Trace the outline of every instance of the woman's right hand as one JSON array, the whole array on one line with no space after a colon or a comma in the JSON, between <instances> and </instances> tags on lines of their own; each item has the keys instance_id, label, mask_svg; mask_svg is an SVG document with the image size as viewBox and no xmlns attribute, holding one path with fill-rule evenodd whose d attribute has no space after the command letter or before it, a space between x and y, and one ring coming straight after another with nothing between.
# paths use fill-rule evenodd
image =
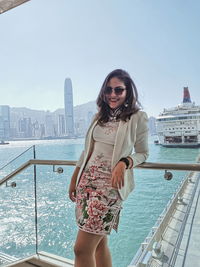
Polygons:
<instances>
[{"instance_id":1,"label":"woman's right hand","mask_svg":"<svg viewBox=\"0 0 200 267\"><path fill-rule=\"evenodd\" d=\"M72 202L75 202L76 198L76 184L72 182L71 183L69 189L69 193L68 191L69 195L69 199L70 198Z\"/></svg>"},{"instance_id":2,"label":"woman's right hand","mask_svg":"<svg viewBox=\"0 0 200 267\"><path fill-rule=\"evenodd\" d=\"M71 200L71 201L75 202L76 198L76 182L78 174L79 173L80 167L76 167L72 176L71 181L69 188L68 194L69 192L69 197Z\"/></svg>"}]
</instances>

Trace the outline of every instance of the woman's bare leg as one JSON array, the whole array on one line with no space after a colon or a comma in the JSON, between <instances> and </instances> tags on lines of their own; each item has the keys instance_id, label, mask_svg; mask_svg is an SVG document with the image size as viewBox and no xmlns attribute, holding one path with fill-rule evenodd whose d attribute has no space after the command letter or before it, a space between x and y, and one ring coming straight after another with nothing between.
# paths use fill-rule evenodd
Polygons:
<instances>
[{"instance_id":1,"label":"woman's bare leg","mask_svg":"<svg viewBox=\"0 0 200 267\"><path fill-rule=\"evenodd\" d=\"M74 248L75 258L75 267L96 267L95 252L98 245L104 236L100 235L93 234L89 233L79 230ZM107 267L105 264L104 267Z\"/></svg>"},{"instance_id":2,"label":"woman's bare leg","mask_svg":"<svg viewBox=\"0 0 200 267\"><path fill-rule=\"evenodd\" d=\"M107 243L107 236L104 236L99 243L96 249L95 255L96 261L96 267L112 267L112 263L111 256Z\"/></svg>"}]
</instances>

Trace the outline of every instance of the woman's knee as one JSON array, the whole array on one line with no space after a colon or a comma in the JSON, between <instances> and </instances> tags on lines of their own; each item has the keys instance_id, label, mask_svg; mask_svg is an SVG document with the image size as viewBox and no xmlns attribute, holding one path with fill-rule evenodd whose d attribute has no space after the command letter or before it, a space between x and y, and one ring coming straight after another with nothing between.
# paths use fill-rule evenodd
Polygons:
<instances>
[{"instance_id":1,"label":"woman's knee","mask_svg":"<svg viewBox=\"0 0 200 267\"><path fill-rule=\"evenodd\" d=\"M86 242L85 243L83 242L76 242L74 248L74 252L76 256L81 256L91 254L94 252L94 248L91 246Z\"/></svg>"},{"instance_id":2,"label":"woman's knee","mask_svg":"<svg viewBox=\"0 0 200 267\"><path fill-rule=\"evenodd\" d=\"M107 250L108 248L107 241L107 237L105 236L99 243L96 249L96 253L102 253L102 252Z\"/></svg>"},{"instance_id":3,"label":"woman's knee","mask_svg":"<svg viewBox=\"0 0 200 267\"><path fill-rule=\"evenodd\" d=\"M81 245L76 243L74 246L74 253L76 256L80 256L86 254L86 250L85 250L84 246Z\"/></svg>"},{"instance_id":4,"label":"woman's knee","mask_svg":"<svg viewBox=\"0 0 200 267\"><path fill-rule=\"evenodd\" d=\"M79 231L76 242L74 248L74 252L76 256L85 255L94 255L96 249L99 244L100 243L101 243L102 236L91 234L85 232Z\"/></svg>"}]
</instances>

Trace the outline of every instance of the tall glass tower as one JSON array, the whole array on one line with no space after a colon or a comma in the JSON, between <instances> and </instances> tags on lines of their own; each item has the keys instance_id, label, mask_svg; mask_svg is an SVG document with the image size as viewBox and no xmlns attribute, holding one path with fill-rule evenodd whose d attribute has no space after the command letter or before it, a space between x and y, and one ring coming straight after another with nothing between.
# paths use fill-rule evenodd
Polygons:
<instances>
[{"instance_id":1,"label":"tall glass tower","mask_svg":"<svg viewBox=\"0 0 200 267\"><path fill-rule=\"evenodd\" d=\"M70 137L73 137L74 135L74 124L73 107L73 98L72 83L70 78L66 78L65 80L64 89L64 96L65 114L65 134Z\"/></svg>"}]
</instances>

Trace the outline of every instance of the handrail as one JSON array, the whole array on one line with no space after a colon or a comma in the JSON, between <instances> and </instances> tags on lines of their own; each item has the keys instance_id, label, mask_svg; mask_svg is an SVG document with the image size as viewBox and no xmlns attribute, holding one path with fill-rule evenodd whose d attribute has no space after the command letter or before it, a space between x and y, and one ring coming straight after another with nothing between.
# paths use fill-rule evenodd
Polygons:
<instances>
[{"instance_id":1,"label":"handrail","mask_svg":"<svg viewBox=\"0 0 200 267\"><path fill-rule=\"evenodd\" d=\"M0 167L0 171L1 170L13 162L18 158L22 156L24 154L31 149L33 149L34 151L35 145L34 145L32 146L31 146L27 149L21 153L16 157L4 165Z\"/></svg>"},{"instance_id":2,"label":"handrail","mask_svg":"<svg viewBox=\"0 0 200 267\"><path fill-rule=\"evenodd\" d=\"M137 168L148 169L166 170L170 170L189 171L200 171L200 164L197 163L193 164L187 164L181 163L183 164L177 163L159 163L145 162L135 167ZM1 185L11 179L11 178L19 173L28 167L32 165L60 165L75 166L77 161L59 160L47 160L31 159L9 174L0 180L0 185Z\"/></svg>"},{"instance_id":3,"label":"handrail","mask_svg":"<svg viewBox=\"0 0 200 267\"><path fill-rule=\"evenodd\" d=\"M186 177L178 189L174 194L165 207L163 211L147 236L137 252L128 267L136 267L140 266L140 261L142 261L148 251L152 251L154 242L159 242L162 238L163 240L162 234L163 236L164 231L168 225L169 222L172 217L173 212L176 208L176 206L178 202L178 198L182 196L188 184L189 178L190 180L191 175L190 174L186 176ZM194 197L194 193L192 193L191 198L188 205L187 204L187 208L189 211L191 207L191 203ZM188 212L187 210L185 217L181 219L185 227L186 217L188 216ZM183 230L183 225L179 231L179 235L181 234ZM177 241L173 243L174 248ZM196 185L194 188L195 192L196 190ZM175 266L173 265L168 265L171 266Z\"/></svg>"},{"instance_id":4,"label":"handrail","mask_svg":"<svg viewBox=\"0 0 200 267\"><path fill-rule=\"evenodd\" d=\"M33 159L26 162L9 174L0 180L0 185L1 185L9 180L16 175L21 172L25 169L32 165L63 165L74 166L76 165L76 161L58 160L37 160Z\"/></svg>"}]
</instances>

